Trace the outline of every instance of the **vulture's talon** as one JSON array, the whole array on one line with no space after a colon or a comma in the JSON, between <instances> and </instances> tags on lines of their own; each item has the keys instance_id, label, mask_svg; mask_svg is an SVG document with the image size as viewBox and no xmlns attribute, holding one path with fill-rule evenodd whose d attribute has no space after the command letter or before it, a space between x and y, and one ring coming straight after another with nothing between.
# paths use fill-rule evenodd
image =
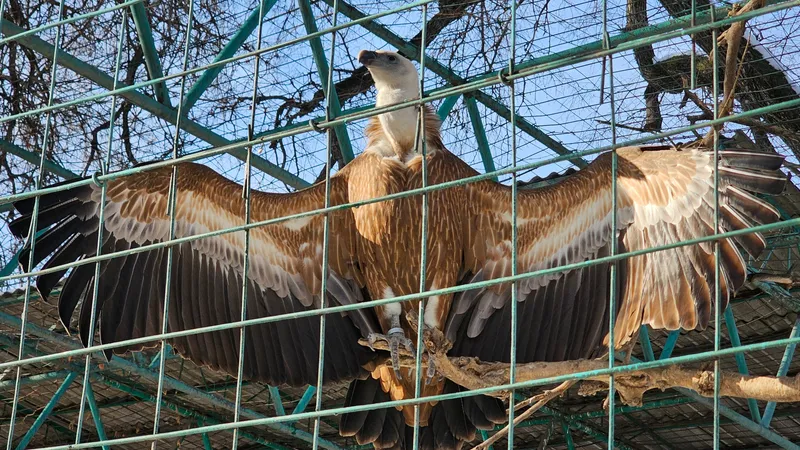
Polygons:
<instances>
[{"instance_id":1,"label":"vulture's talon","mask_svg":"<svg viewBox=\"0 0 800 450\"><path fill-rule=\"evenodd\" d=\"M368 342L371 349L376 341L386 341L389 347L391 363L396 377L399 381L403 379L400 373L400 363L399 352L401 344L413 357L415 354L415 349L412 341L406 337L402 330L398 331L393 329L386 335L382 334L372 333L368 336Z\"/></svg>"}]
</instances>

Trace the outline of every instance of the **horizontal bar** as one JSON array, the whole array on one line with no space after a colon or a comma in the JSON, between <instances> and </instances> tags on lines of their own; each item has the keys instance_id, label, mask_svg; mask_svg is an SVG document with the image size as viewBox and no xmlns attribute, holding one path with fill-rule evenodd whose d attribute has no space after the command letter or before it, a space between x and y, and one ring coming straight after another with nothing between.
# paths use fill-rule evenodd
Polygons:
<instances>
[{"instance_id":1,"label":"horizontal bar","mask_svg":"<svg viewBox=\"0 0 800 450\"><path fill-rule=\"evenodd\" d=\"M115 92L154 115L174 125L177 121L177 111L139 92L132 89L125 91L114 89L115 81L100 69L83 61L61 49L58 54L58 63L84 77L109 90L102 95L89 97L103 98L111 93ZM252 155L252 166L296 188L308 187L309 183L296 175L292 174L256 155ZM196 122L183 117L180 122L184 130L212 145L223 146L232 142L217 134ZM20 39L20 43L51 60L55 50L52 45L34 36L28 36ZM17 35L25 30L5 19L0 19L3 33L7 35ZM247 151L237 148L229 153L243 161L247 161ZM64 102L50 107L42 108L36 111L52 110L66 108L70 102ZM0 123L13 119L14 115L0 119ZM23 113L14 116L24 117L31 114ZM116 85L126 86L123 82L117 80Z\"/></svg>"}]
</instances>

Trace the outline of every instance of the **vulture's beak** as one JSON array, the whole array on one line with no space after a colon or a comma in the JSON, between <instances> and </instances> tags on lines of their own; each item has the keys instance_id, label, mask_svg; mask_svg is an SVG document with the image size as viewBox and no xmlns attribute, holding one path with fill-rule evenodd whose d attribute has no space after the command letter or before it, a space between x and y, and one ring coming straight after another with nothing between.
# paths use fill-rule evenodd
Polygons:
<instances>
[{"instance_id":1,"label":"vulture's beak","mask_svg":"<svg viewBox=\"0 0 800 450\"><path fill-rule=\"evenodd\" d=\"M373 63L378 59L378 55L375 51L361 50L358 55L358 61L365 66L369 66Z\"/></svg>"}]
</instances>

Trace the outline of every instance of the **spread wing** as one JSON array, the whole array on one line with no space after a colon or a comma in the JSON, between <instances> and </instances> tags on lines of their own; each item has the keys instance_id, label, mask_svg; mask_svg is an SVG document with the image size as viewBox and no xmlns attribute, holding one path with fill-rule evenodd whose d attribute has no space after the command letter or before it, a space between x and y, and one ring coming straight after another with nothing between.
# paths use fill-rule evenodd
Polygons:
<instances>
[{"instance_id":1,"label":"spread wing","mask_svg":"<svg viewBox=\"0 0 800 450\"><path fill-rule=\"evenodd\" d=\"M247 280L247 318L258 318L319 308L322 272L323 216L315 215L255 228L250 233L249 266ZM239 231L183 243L174 247L169 288L168 331L178 331L241 320L245 232ZM114 258L101 263L97 306L100 341L107 343L161 333L167 279L168 249L161 248ZM172 168L161 168L109 182L105 207L102 254L123 251L167 240L171 231L167 207ZM246 327L244 377L276 384L316 384L319 356L319 316L301 318ZM41 197L38 230L51 226L35 243L34 265L46 260L44 268L54 267L96 255L101 195L101 188L91 184ZM175 236L180 238L245 224L242 187L199 164L183 164L178 167L175 213ZM358 375L375 354L357 345L357 339L379 329L372 311L360 310L347 315L333 314L327 315L324 380L346 379ZM330 214L330 272L327 285L329 305L363 301L356 266L352 264L352 217L348 210ZM195 362L237 375L240 329L231 329L176 338L171 342L177 352ZM58 307L62 323L69 330L71 317L80 303L78 326L83 344L87 344L94 284L95 264L88 263L71 270L59 297ZM251 221L260 221L324 207L324 183L290 194L252 193ZM29 198L13 205L23 215L9 225L14 235L25 236L29 231L34 200ZM36 286L45 299L66 271L37 276ZM331 181L332 204L346 202L346 180L337 176ZM19 262L27 269L30 256L27 243ZM130 348L118 346L113 352L122 353Z\"/></svg>"},{"instance_id":2,"label":"spread wing","mask_svg":"<svg viewBox=\"0 0 800 450\"><path fill-rule=\"evenodd\" d=\"M714 153L693 149L631 147L618 150L618 252L635 251L714 234ZM611 154L601 155L588 167L554 185L518 192L518 273L524 273L597 258L610 254L611 222ZM518 361L584 359L606 344L609 318L610 264L602 264L528 278L518 283ZM642 324L673 330L703 328L708 324L716 290L714 244L709 242L636 256L620 262L615 340L618 347L629 341ZM783 159L776 155L738 151L720 152L720 231L729 231L779 220L778 211L751 193L778 194L784 189L786 178L779 170ZM510 286L468 291L455 299L445 330L454 343L453 354L477 356L487 360L508 360L510 348ZM474 212L465 256L469 282L511 275L511 227L510 188L489 182L468 187ZM745 282L746 262L736 244L755 257L759 255L766 245L763 237L755 233L720 241L722 306L726 306L730 295Z\"/></svg>"}]
</instances>

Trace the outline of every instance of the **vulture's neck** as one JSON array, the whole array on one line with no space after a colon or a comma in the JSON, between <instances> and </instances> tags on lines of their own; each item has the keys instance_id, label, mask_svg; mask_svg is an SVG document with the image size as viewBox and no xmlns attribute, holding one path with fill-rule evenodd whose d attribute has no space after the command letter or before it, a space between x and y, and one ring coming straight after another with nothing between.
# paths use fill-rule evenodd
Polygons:
<instances>
[{"instance_id":1,"label":"vulture's neck","mask_svg":"<svg viewBox=\"0 0 800 450\"><path fill-rule=\"evenodd\" d=\"M416 155L422 153L421 138L415 147L414 140L418 119L418 110L413 106L385 113L371 119L365 131L368 138L368 148L386 157L396 157L402 161L407 162ZM376 107L388 106L419 98L418 87L416 83L410 83L406 86L389 86L376 81L377 92ZM440 119L426 104L425 109L425 120L426 150L429 153L443 148L440 135Z\"/></svg>"}]
</instances>

